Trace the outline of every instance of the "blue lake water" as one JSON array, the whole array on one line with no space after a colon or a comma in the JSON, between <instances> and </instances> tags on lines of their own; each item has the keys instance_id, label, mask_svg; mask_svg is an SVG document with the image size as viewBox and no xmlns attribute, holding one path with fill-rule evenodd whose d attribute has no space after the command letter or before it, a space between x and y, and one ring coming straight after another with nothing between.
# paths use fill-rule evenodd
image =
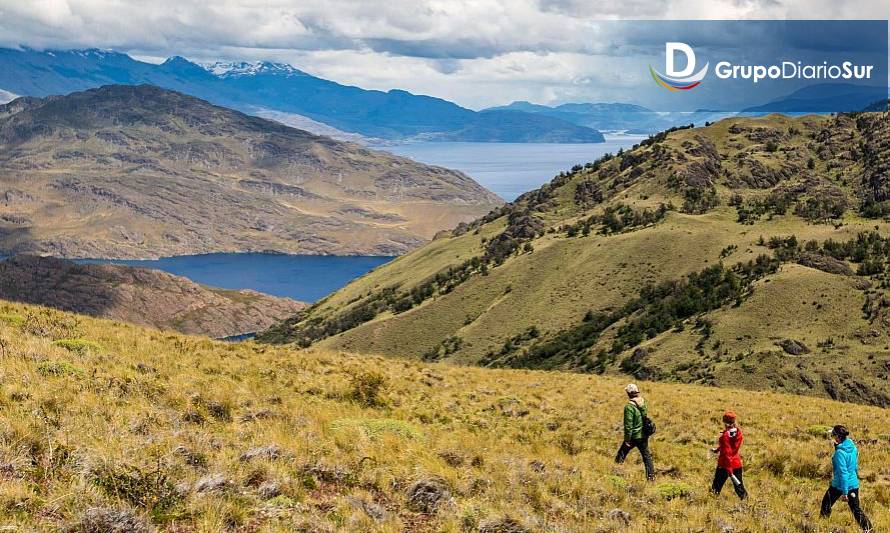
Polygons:
<instances>
[{"instance_id":1,"label":"blue lake water","mask_svg":"<svg viewBox=\"0 0 890 533\"><path fill-rule=\"evenodd\" d=\"M449 142L411 143L373 147L376 149L407 157L425 163L460 170L473 178L482 185L510 202L524 192L535 189L549 181L561 171L570 169L574 165L593 161L607 153L614 153L622 148L626 149L646 138L642 136L619 135L607 136L605 143L569 144L527 143L485 143Z\"/></svg>"},{"instance_id":2,"label":"blue lake water","mask_svg":"<svg viewBox=\"0 0 890 533\"><path fill-rule=\"evenodd\" d=\"M231 289L247 288L274 295L287 297L306 302L313 302L338 289L376 267L389 261L393 257L359 256L318 256L251 253L213 254L182 256L150 260L79 260L83 263L110 263L158 269L188 278L200 284Z\"/></svg>"}]
</instances>

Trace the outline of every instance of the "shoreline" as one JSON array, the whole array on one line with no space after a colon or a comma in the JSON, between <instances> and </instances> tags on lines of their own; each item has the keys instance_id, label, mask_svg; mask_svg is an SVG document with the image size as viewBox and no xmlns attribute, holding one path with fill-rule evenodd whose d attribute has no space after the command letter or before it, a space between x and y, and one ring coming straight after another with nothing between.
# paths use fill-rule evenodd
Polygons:
<instances>
[{"instance_id":1,"label":"shoreline","mask_svg":"<svg viewBox=\"0 0 890 533\"><path fill-rule=\"evenodd\" d=\"M141 262L158 261L181 258L197 258L218 255L238 255L243 256L250 255L304 257L353 258L362 258L366 257L377 258L389 258L393 259L405 255L365 254L335 254L313 253L290 253L274 251L221 251L217 252L189 253L172 255L150 256L139 256L91 257L58 255L43 253L21 252L12 254L0 252L0 261L20 255L30 255L42 257L49 257L77 262L122 262L126 261Z\"/></svg>"}]
</instances>

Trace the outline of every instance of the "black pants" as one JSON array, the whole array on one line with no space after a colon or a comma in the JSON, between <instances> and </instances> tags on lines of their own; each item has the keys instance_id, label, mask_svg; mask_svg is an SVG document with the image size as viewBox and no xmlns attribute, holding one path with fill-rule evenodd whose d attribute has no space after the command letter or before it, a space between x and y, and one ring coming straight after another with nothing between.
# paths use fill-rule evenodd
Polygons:
<instances>
[{"instance_id":1,"label":"black pants","mask_svg":"<svg viewBox=\"0 0 890 533\"><path fill-rule=\"evenodd\" d=\"M620 464L624 462L628 454L633 448L637 448L640 452L646 472L646 476L648 480L655 480L655 475L652 456L648 443L648 438L644 437L630 441L630 443L622 442L621 446L618 451L615 458L615 462Z\"/></svg>"},{"instance_id":2,"label":"black pants","mask_svg":"<svg viewBox=\"0 0 890 533\"><path fill-rule=\"evenodd\" d=\"M872 529L872 524L860 507L859 496L859 489L851 489L847 494L849 507L857 523L864 531L868 531ZM844 495L841 491L833 487L829 487L822 500L820 516L828 518L831 514L832 507L839 498Z\"/></svg>"},{"instance_id":3,"label":"black pants","mask_svg":"<svg viewBox=\"0 0 890 533\"><path fill-rule=\"evenodd\" d=\"M711 489L712 494L719 494L730 475L728 470L721 467L717 467ZM733 472L739 483L737 484L733 483L734 489L739 498L743 500L747 498L747 492L743 483L743 468L738 468L733 470Z\"/></svg>"}]
</instances>

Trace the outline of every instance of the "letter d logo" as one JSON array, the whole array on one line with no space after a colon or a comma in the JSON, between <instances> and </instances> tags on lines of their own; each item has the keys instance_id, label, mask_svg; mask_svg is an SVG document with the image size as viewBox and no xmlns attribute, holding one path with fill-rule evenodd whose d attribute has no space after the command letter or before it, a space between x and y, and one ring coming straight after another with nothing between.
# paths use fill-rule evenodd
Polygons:
<instances>
[{"instance_id":1,"label":"letter d logo","mask_svg":"<svg viewBox=\"0 0 890 533\"><path fill-rule=\"evenodd\" d=\"M683 78L688 76L693 73L696 61L695 54L692 48L687 44L679 42L667 42L665 45L665 51L666 65L665 72L667 76L674 78ZM675 52L681 52L686 56L687 62L686 67L681 71L675 71Z\"/></svg>"},{"instance_id":2,"label":"letter d logo","mask_svg":"<svg viewBox=\"0 0 890 533\"><path fill-rule=\"evenodd\" d=\"M650 73L657 84L671 91L688 90L697 86L705 76L709 66L709 62L697 73L693 74L696 63L696 59L694 51L688 44L679 42L665 42L665 70L667 74L662 74L649 66ZM680 71L675 70L675 59L677 51L683 53L686 57L686 67Z\"/></svg>"}]
</instances>

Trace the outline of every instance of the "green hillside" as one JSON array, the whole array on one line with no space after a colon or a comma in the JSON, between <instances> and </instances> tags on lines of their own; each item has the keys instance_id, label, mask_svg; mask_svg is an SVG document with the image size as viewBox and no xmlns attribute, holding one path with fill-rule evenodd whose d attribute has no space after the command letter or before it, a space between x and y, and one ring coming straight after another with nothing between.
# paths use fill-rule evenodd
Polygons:
<instances>
[{"instance_id":1,"label":"green hillside","mask_svg":"<svg viewBox=\"0 0 890 533\"><path fill-rule=\"evenodd\" d=\"M8 531L135 532L275 532L450 532L509 533L621 531L853 531L856 526L840 501L831 520L818 520L818 505L828 483L830 455L825 426L845 422L859 445L863 505L880 531L890 523L890 479L886 468L890 452L885 410L814 398L690 385L640 382L659 429L652 442L658 479L647 484L637 455L620 467L611 460L620 441L625 379L557 372L465 367L357 355L314 348L305 350L248 343L231 344L0 301L0 524ZM715 462L706 450L713 446L725 408L736 409L745 432L745 478L751 497L741 504L728 487L719 499L707 494Z\"/></svg>"},{"instance_id":2,"label":"green hillside","mask_svg":"<svg viewBox=\"0 0 890 533\"><path fill-rule=\"evenodd\" d=\"M632 374L641 378L790 391L882 405L890 404L886 373L890 367L890 316L887 311L885 271L890 247L884 215L888 213L890 145L887 112L855 115L729 119L701 128L676 130L655 136L634 149L576 167L507 206L369 274L264 335L263 340L369 353L490 366L556 369Z\"/></svg>"}]
</instances>

